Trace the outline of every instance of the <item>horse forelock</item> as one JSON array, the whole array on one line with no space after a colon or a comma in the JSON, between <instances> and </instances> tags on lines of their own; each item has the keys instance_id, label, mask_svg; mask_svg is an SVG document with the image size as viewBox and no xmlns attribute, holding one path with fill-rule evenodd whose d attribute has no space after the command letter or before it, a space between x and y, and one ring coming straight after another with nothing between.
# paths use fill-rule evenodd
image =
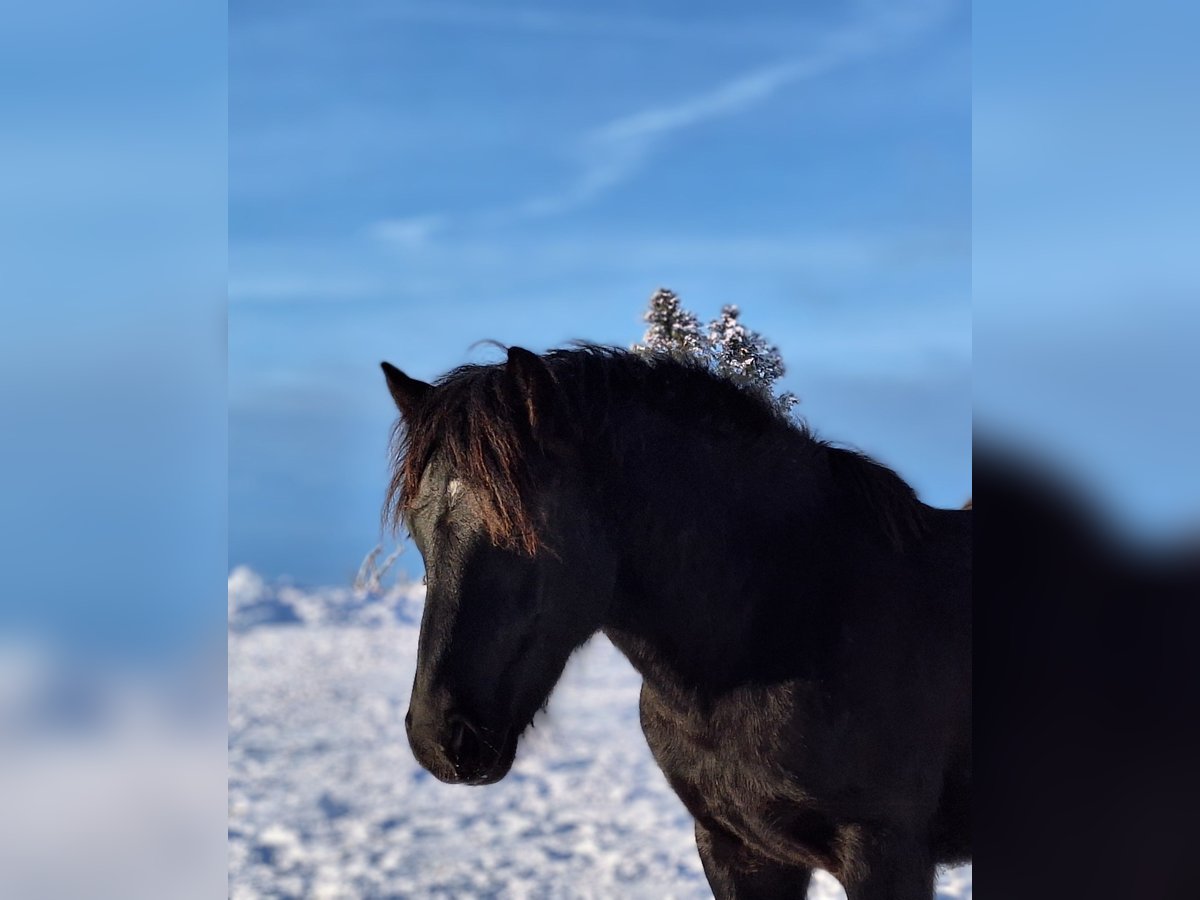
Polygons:
<instances>
[{"instance_id":1,"label":"horse forelock","mask_svg":"<svg viewBox=\"0 0 1200 900\"><path fill-rule=\"evenodd\" d=\"M491 366L464 366L449 373L437 382L428 402L406 420L398 421L393 437L393 469L385 504L385 515L393 529L400 527L419 495L422 479L436 456L441 459L456 480L473 488L479 500L483 524L492 542L533 555L540 546L532 509L529 459L536 449L530 424L532 401L516 396L505 381L503 368Z\"/></svg>"}]
</instances>

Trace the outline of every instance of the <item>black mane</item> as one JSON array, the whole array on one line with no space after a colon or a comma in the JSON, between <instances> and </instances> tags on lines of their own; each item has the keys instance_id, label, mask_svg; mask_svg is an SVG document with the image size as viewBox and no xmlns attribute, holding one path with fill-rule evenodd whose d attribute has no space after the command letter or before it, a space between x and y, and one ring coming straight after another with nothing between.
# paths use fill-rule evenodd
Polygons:
<instances>
[{"instance_id":1,"label":"black mane","mask_svg":"<svg viewBox=\"0 0 1200 900\"><path fill-rule=\"evenodd\" d=\"M762 393L715 374L699 362L683 361L664 354L647 357L615 347L581 344L542 355L554 386L532 399L515 392L502 363L463 365L435 381L435 398L406 422L398 422L393 439L393 472L385 504L385 517L397 527L418 491L420 479L435 452L442 452L459 475L482 487L489 500L486 525L493 540L533 553L539 544L530 506L529 461L542 451L540 437L529 421L548 423L574 440L593 441L620 432L628 403L633 399L692 432L753 435L762 440L798 443L826 459L833 479L878 522L892 545L899 547L924 531L924 506L898 474L859 452L820 441L803 422L791 419Z\"/></svg>"}]
</instances>

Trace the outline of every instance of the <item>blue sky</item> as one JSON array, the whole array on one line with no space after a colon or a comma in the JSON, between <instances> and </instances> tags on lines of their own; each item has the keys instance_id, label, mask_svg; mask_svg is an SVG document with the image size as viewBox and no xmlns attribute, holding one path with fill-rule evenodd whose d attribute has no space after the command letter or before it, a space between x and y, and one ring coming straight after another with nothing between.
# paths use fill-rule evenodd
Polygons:
<instances>
[{"instance_id":1,"label":"blue sky","mask_svg":"<svg viewBox=\"0 0 1200 900\"><path fill-rule=\"evenodd\" d=\"M671 286L702 319L738 302L746 322L780 346L789 369L784 386L801 396L800 413L824 436L856 445L894 466L933 504L959 504L970 492L971 358L970 255L970 19L966 3L921 1L785 4L639 3L508 5L493 3L230 4L229 562L311 582L343 581L376 541L392 410L377 367L382 358L426 379L462 362L494 358L495 351L470 346L483 338L543 350L575 338L626 345L642 337L641 310L654 287Z\"/></svg>"}]
</instances>

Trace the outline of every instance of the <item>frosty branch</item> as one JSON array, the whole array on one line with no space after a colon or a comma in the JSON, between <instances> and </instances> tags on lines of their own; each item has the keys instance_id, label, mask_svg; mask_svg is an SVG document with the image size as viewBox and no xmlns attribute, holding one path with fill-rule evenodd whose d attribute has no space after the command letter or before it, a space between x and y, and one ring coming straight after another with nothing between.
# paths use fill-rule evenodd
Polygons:
<instances>
[{"instance_id":1,"label":"frosty branch","mask_svg":"<svg viewBox=\"0 0 1200 900\"><path fill-rule=\"evenodd\" d=\"M644 355L664 354L685 361L698 361L717 374L760 393L786 415L799 400L790 391L776 395L776 383L786 372L779 350L758 333L748 328L739 319L741 310L735 305L724 306L719 317L714 319L703 332L697 317L682 306L677 295L668 289L660 288L651 297L644 318L649 325L642 343L634 346L634 351Z\"/></svg>"}]
</instances>

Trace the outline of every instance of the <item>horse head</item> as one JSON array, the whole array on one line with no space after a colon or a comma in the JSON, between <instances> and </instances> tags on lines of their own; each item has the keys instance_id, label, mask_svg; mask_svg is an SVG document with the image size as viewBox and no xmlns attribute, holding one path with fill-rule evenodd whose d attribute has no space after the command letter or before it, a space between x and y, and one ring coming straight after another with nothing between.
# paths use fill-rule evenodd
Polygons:
<instances>
[{"instance_id":1,"label":"horse head","mask_svg":"<svg viewBox=\"0 0 1200 900\"><path fill-rule=\"evenodd\" d=\"M547 701L571 653L601 627L614 588L615 558L580 452L563 423L556 382L542 359L522 348L510 348L506 364L460 368L432 386L411 378L384 362L388 387L400 412L394 474L387 507L395 523L406 526L425 564L427 594L421 626L416 671L406 726L414 756L431 774L448 783L488 784L500 780L512 766L519 736Z\"/></svg>"}]
</instances>

